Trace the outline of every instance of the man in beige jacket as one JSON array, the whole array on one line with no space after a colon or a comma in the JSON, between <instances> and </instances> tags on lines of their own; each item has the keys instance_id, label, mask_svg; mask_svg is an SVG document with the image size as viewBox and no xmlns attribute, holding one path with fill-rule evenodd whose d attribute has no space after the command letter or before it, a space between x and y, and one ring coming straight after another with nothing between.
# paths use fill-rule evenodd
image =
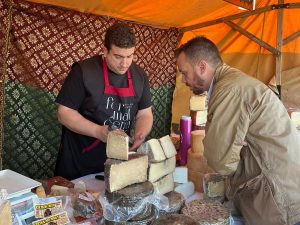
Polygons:
<instances>
[{"instance_id":1,"label":"man in beige jacket","mask_svg":"<svg viewBox=\"0 0 300 225\"><path fill-rule=\"evenodd\" d=\"M293 225L300 221L300 135L291 121L285 108L279 99L266 85L242 72L223 63L218 50L214 43L204 37L196 37L177 49L177 63L179 71L182 75L182 81L197 94L207 91L208 103L208 112L206 128L206 136L204 140L204 153L209 165L217 172L228 177L226 188L226 194L228 199L233 201L235 205L240 211L248 224L253 225Z\"/></svg>"}]
</instances>

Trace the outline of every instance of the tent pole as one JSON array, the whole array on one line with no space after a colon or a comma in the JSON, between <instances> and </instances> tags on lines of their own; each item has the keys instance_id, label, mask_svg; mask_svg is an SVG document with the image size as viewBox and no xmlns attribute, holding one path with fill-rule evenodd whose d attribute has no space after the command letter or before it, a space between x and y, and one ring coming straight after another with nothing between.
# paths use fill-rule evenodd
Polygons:
<instances>
[{"instance_id":1,"label":"tent pole","mask_svg":"<svg viewBox=\"0 0 300 225\"><path fill-rule=\"evenodd\" d=\"M236 24L230 21L223 22L233 29L236 30L256 43L269 51L273 54L275 55L279 55L280 53L279 51L267 43L261 40L254 35L249 32L246 30L242 28Z\"/></svg>"},{"instance_id":2,"label":"tent pole","mask_svg":"<svg viewBox=\"0 0 300 225\"><path fill-rule=\"evenodd\" d=\"M283 39L283 45L285 45L299 37L300 37L300 31L298 31L294 33L287 37L288 38Z\"/></svg>"},{"instance_id":3,"label":"tent pole","mask_svg":"<svg viewBox=\"0 0 300 225\"><path fill-rule=\"evenodd\" d=\"M281 100L281 85L282 63L282 46L283 40L282 42L283 24L283 8L281 7L278 8L277 25L276 43L276 47L277 51L281 54L274 55L276 56L276 68L275 72L276 84L278 91L279 97ZM278 0L278 3L279 5L284 3L284 0Z\"/></svg>"},{"instance_id":4,"label":"tent pole","mask_svg":"<svg viewBox=\"0 0 300 225\"><path fill-rule=\"evenodd\" d=\"M6 27L4 43L2 51L3 56L2 60L3 60L0 77L0 99L1 97L0 104L0 116L1 120L0 125L0 170L4 169L3 168L3 163L2 159L3 155L4 132L3 124L4 112L4 102L5 96L4 98L5 93L4 91L5 77L6 79L7 62L9 49L11 22L12 24L12 14L13 0L8 1L8 7L6 19Z\"/></svg>"}]
</instances>

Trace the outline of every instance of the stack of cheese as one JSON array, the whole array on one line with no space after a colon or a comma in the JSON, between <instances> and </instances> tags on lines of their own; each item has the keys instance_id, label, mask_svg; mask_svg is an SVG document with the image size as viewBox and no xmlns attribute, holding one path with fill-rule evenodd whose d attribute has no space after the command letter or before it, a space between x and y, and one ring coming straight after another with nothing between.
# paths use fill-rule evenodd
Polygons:
<instances>
[{"instance_id":1,"label":"stack of cheese","mask_svg":"<svg viewBox=\"0 0 300 225\"><path fill-rule=\"evenodd\" d=\"M192 120L192 130L203 129L207 120L206 100L206 96L204 95L197 95L195 96L191 96L190 101L190 113Z\"/></svg>"},{"instance_id":2,"label":"stack of cheese","mask_svg":"<svg viewBox=\"0 0 300 225\"><path fill-rule=\"evenodd\" d=\"M175 169L176 163L176 150L172 141L169 135L167 135L159 139L152 139L143 144L136 152L147 154L149 158L149 162L148 179L159 192L167 197L169 201L169 208L162 210L160 210L156 213L159 215L164 215L168 214L177 213L180 211L184 204L184 197L180 193L174 192L174 184L173 173Z\"/></svg>"},{"instance_id":3,"label":"stack of cheese","mask_svg":"<svg viewBox=\"0 0 300 225\"><path fill-rule=\"evenodd\" d=\"M105 194L108 202L112 205L119 211L129 215L135 214L127 221L123 223L128 224L147 224L154 218L155 212L151 204L143 204L142 207L138 207L139 211L136 211L136 207L140 202L143 199L153 193L153 185L147 181L148 159L147 155L140 153L129 154L129 138L125 133L117 131L113 131L108 134L106 153L108 158L105 164ZM106 221L106 225L111 222ZM115 221L115 218L111 219Z\"/></svg>"},{"instance_id":4,"label":"stack of cheese","mask_svg":"<svg viewBox=\"0 0 300 225\"><path fill-rule=\"evenodd\" d=\"M188 179L193 182L195 186L195 190L199 192L203 192L203 178L204 174L211 172L214 172L209 168L207 164L207 160L205 158L203 154L204 152L204 148L202 140L204 139L205 134L204 130L195 130L191 132L191 147L188 151L187 161L188 175Z\"/></svg>"},{"instance_id":5,"label":"stack of cheese","mask_svg":"<svg viewBox=\"0 0 300 225\"><path fill-rule=\"evenodd\" d=\"M174 190L173 172L175 168L176 164L176 150L171 139L169 135L167 135L159 139L151 139L143 144L137 151L139 153L148 155L149 159L148 179L161 194L165 194Z\"/></svg>"}]
</instances>

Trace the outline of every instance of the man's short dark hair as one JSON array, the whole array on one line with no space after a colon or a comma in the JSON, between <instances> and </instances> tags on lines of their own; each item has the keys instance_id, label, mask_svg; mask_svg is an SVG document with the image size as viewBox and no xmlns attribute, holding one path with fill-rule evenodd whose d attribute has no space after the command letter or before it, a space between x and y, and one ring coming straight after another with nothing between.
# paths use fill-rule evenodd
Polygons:
<instances>
[{"instance_id":1,"label":"man's short dark hair","mask_svg":"<svg viewBox=\"0 0 300 225\"><path fill-rule=\"evenodd\" d=\"M122 23L118 23L114 24L106 30L104 45L108 51L110 50L112 45L114 45L120 48L130 48L135 47L136 44L136 40L135 35L133 29L126 24Z\"/></svg>"},{"instance_id":2,"label":"man's short dark hair","mask_svg":"<svg viewBox=\"0 0 300 225\"><path fill-rule=\"evenodd\" d=\"M190 40L186 43L180 46L175 52L176 57L178 57L180 53L184 52L190 62L194 64L198 62L199 60L203 59L205 60L213 66L216 67L222 63L223 63L218 49L216 45L211 41L205 37L203 36L199 36Z\"/></svg>"}]
</instances>

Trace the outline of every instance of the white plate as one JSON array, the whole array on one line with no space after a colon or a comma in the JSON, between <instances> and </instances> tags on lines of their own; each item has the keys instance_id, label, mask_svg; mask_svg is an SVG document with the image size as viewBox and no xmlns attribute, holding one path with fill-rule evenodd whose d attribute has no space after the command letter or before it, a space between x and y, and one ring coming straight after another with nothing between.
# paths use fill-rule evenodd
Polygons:
<instances>
[{"instance_id":1,"label":"white plate","mask_svg":"<svg viewBox=\"0 0 300 225\"><path fill-rule=\"evenodd\" d=\"M30 178L18 173L8 169L0 171L0 189L6 189L8 193L8 199L15 197L22 194L30 192L32 188L34 188L41 185L41 183L34 180Z\"/></svg>"}]
</instances>

